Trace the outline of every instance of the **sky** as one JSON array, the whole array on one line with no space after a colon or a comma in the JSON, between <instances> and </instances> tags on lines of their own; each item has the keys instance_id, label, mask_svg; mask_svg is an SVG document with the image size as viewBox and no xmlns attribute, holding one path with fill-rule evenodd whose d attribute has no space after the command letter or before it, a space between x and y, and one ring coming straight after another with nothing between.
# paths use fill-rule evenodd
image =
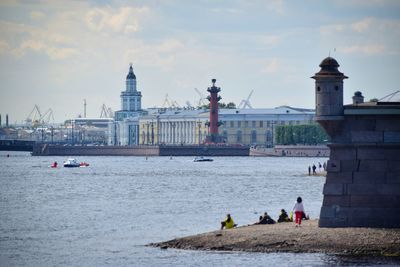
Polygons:
<instances>
[{"instance_id":1,"label":"sky","mask_svg":"<svg viewBox=\"0 0 400 267\"><path fill-rule=\"evenodd\" d=\"M355 91L361 91L366 99L381 98L400 89L400 1L370 0L302 1L268 0L170 0L122 1L0 0L0 113L4 121L7 113L11 123L23 123L37 104L42 113L51 109L57 123L83 114L85 98L87 103L87 117L99 117L103 103L115 111L121 108L120 93L125 90L125 79L131 62L137 78L138 90L142 92L142 108L162 107L167 94L170 101L175 101L181 105L196 105L200 98L195 88L205 94L214 77L221 88L222 103L233 102L238 104L253 91L249 102L255 108L271 108L283 105L307 108L315 108L314 80L309 78L319 71L319 63L330 55L340 63L339 70L349 77L344 83L344 103L351 103L351 97Z\"/></svg>"}]
</instances>

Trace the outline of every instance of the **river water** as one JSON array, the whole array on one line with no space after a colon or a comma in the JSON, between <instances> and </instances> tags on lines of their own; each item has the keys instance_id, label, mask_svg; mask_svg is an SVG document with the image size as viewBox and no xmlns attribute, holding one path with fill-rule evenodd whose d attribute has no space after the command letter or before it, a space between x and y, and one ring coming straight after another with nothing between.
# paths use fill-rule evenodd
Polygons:
<instances>
[{"instance_id":1,"label":"river water","mask_svg":"<svg viewBox=\"0 0 400 267\"><path fill-rule=\"evenodd\" d=\"M243 157L215 157L213 162L193 162L193 157L78 157L77 161L87 161L91 166L84 168L48 168L53 161L63 162L64 157L31 157L29 153L19 152L0 152L0 266L215 266L263 266L267 265L288 266L307 266L352 265L372 266L376 264L392 265L387 260L375 259L348 259L322 254L263 253L186 251L170 249L166 250L145 246L147 244L218 229L226 213L230 213L238 225L254 223L265 210L275 219L282 207L290 211L297 197L302 196L306 211L312 219L318 217L322 201L322 189L325 178L321 176L307 176L308 165L328 160L324 158L265 158Z\"/></svg>"}]
</instances>

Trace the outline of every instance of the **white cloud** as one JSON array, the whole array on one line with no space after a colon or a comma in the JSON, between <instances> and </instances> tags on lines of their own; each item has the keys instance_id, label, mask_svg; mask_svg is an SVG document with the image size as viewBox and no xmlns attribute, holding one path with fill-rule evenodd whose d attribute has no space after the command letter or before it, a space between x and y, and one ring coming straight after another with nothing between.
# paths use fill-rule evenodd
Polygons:
<instances>
[{"instance_id":1,"label":"white cloud","mask_svg":"<svg viewBox=\"0 0 400 267\"><path fill-rule=\"evenodd\" d=\"M266 1L267 9L268 9L281 15L285 13L285 9L284 2L283 0L269 0L271 1Z\"/></svg>"},{"instance_id":2,"label":"white cloud","mask_svg":"<svg viewBox=\"0 0 400 267\"><path fill-rule=\"evenodd\" d=\"M257 37L258 42L262 45L264 45L270 47L274 47L280 43L281 39L279 36L273 35L270 35L266 36L261 36Z\"/></svg>"},{"instance_id":3,"label":"white cloud","mask_svg":"<svg viewBox=\"0 0 400 267\"><path fill-rule=\"evenodd\" d=\"M400 2L397 0L367 0L369 1L363 0L337 0L336 3L341 6L348 6L360 8L365 7L371 7L390 6L399 6Z\"/></svg>"},{"instance_id":4,"label":"white cloud","mask_svg":"<svg viewBox=\"0 0 400 267\"><path fill-rule=\"evenodd\" d=\"M58 47L52 46L49 45L41 41L37 40L28 40L21 43L20 47L13 49L12 54L16 56L17 57L21 57L25 55L28 51L41 52L45 53L51 59L56 60L60 60L68 58L79 54L77 50L73 48Z\"/></svg>"},{"instance_id":5,"label":"white cloud","mask_svg":"<svg viewBox=\"0 0 400 267\"><path fill-rule=\"evenodd\" d=\"M4 53L8 52L9 48L9 44L5 41L4 40L0 40L0 54L4 54Z\"/></svg>"},{"instance_id":6,"label":"white cloud","mask_svg":"<svg viewBox=\"0 0 400 267\"><path fill-rule=\"evenodd\" d=\"M356 53L366 54L368 55L379 54L385 52L385 46L381 44L369 44L365 45L354 45L350 46L338 47L338 51L345 53L351 54Z\"/></svg>"},{"instance_id":7,"label":"white cloud","mask_svg":"<svg viewBox=\"0 0 400 267\"><path fill-rule=\"evenodd\" d=\"M133 59L135 64L140 64L142 65L159 67L165 70L169 70L173 68L176 62L177 55L185 51L185 45L180 41L176 39L168 39L158 44L152 45L145 44L143 43L135 45L135 48L128 49L125 55L126 61L129 59Z\"/></svg>"},{"instance_id":8,"label":"white cloud","mask_svg":"<svg viewBox=\"0 0 400 267\"><path fill-rule=\"evenodd\" d=\"M32 11L30 14L31 19L36 20L40 20L44 18L45 18L45 14L43 12L37 11Z\"/></svg>"},{"instance_id":9,"label":"white cloud","mask_svg":"<svg viewBox=\"0 0 400 267\"><path fill-rule=\"evenodd\" d=\"M356 22L352 24L351 23L351 28L355 31L359 33L361 33L370 30L374 21L372 18L364 18L363 20Z\"/></svg>"},{"instance_id":10,"label":"white cloud","mask_svg":"<svg viewBox=\"0 0 400 267\"><path fill-rule=\"evenodd\" d=\"M122 7L118 9L115 9L108 7L105 8L95 8L88 11L85 17L86 24L89 29L98 32L105 31L109 31L117 33L120 32L127 33L136 32L140 30L139 21L150 12L147 7L140 7L136 8L132 7Z\"/></svg>"},{"instance_id":11,"label":"white cloud","mask_svg":"<svg viewBox=\"0 0 400 267\"><path fill-rule=\"evenodd\" d=\"M276 73L279 69L280 65L280 61L276 58L273 58L266 63L265 67L260 70L262 71L260 72L269 74Z\"/></svg>"},{"instance_id":12,"label":"white cloud","mask_svg":"<svg viewBox=\"0 0 400 267\"><path fill-rule=\"evenodd\" d=\"M345 25L339 24L334 24L330 25L325 25L320 27L319 30L321 34L326 35L335 34L339 32L341 32L345 30Z\"/></svg>"}]
</instances>

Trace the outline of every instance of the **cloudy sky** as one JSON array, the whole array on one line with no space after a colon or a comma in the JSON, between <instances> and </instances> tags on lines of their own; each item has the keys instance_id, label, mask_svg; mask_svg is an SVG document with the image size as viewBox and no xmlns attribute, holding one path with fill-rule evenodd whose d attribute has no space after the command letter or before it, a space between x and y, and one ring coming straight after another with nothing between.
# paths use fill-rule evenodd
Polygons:
<instances>
[{"instance_id":1,"label":"cloudy sky","mask_svg":"<svg viewBox=\"0 0 400 267\"><path fill-rule=\"evenodd\" d=\"M250 103L257 108L268 108L283 105L310 108L314 107L314 80L309 78L319 70L318 64L330 54L339 61L340 70L350 77L345 82L345 103L349 103L353 92L360 89L367 99L380 98L400 89L400 1L368 0L306 1L262 0L205 0L187 1L183 0L153 1L80 1L42 0L23 1L0 0L0 114L4 117L7 112L11 122L23 122L37 103L43 113L51 107L57 122L83 114L83 99L87 100L87 117L100 117L101 105L105 104L115 110L120 110L120 92L125 89L125 78L131 61L137 78L138 88L142 93L142 107L162 106L166 94L183 106L188 101L193 104L200 99L194 88L204 92L214 77L221 88L222 102L234 102L238 104L254 90Z\"/></svg>"}]
</instances>

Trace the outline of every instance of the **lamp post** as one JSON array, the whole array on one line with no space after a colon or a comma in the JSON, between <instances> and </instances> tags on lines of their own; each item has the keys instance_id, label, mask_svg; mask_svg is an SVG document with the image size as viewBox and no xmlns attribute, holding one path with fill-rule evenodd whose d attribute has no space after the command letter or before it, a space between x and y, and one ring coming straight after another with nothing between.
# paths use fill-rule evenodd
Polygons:
<instances>
[{"instance_id":1,"label":"lamp post","mask_svg":"<svg viewBox=\"0 0 400 267\"><path fill-rule=\"evenodd\" d=\"M199 120L197 121L198 129L198 143L200 146L201 142L201 121Z\"/></svg>"},{"instance_id":2,"label":"lamp post","mask_svg":"<svg viewBox=\"0 0 400 267\"><path fill-rule=\"evenodd\" d=\"M151 144L154 145L154 128L153 119L151 122Z\"/></svg>"},{"instance_id":3,"label":"lamp post","mask_svg":"<svg viewBox=\"0 0 400 267\"><path fill-rule=\"evenodd\" d=\"M74 145L74 122L71 118L71 145Z\"/></svg>"},{"instance_id":4,"label":"lamp post","mask_svg":"<svg viewBox=\"0 0 400 267\"><path fill-rule=\"evenodd\" d=\"M148 122L146 122L146 144L149 145L150 139L150 133L149 129L150 127L150 123Z\"/></svg>"},{"instance_id":5,"label":"lamp post","mask_svg":"<svg viewBox=\"0 0 400 267\"><path fill-rule=\"evenodd\" d=\"M274 129L275 121L274 120L272 121L271 122L272 129L271 134L272 137L271 140L272 138L271 143L271 147L274 147Z\"/></svg>"},{"instance_id":6,"label":"lamp post","mask_svg":"<svg viewBox=\"0 0 400 267\"><path fill-rule=\"evenodd\" d=\"M54 130L53 126L51 126L51 143L53 144Z\"/></svg>"},{"instance_id":7,"label":"lamp post","mask_svg":"<svg viewBox=\"0 0 400 267\"><path fill-rule=\"evenodd\" d=\"M160 126L159 115L157 115L156 118L156 122L157 132L156 130L157 134L157 139L156 144L159 145L160 143Z\"/></svg>"}]
</instances>

